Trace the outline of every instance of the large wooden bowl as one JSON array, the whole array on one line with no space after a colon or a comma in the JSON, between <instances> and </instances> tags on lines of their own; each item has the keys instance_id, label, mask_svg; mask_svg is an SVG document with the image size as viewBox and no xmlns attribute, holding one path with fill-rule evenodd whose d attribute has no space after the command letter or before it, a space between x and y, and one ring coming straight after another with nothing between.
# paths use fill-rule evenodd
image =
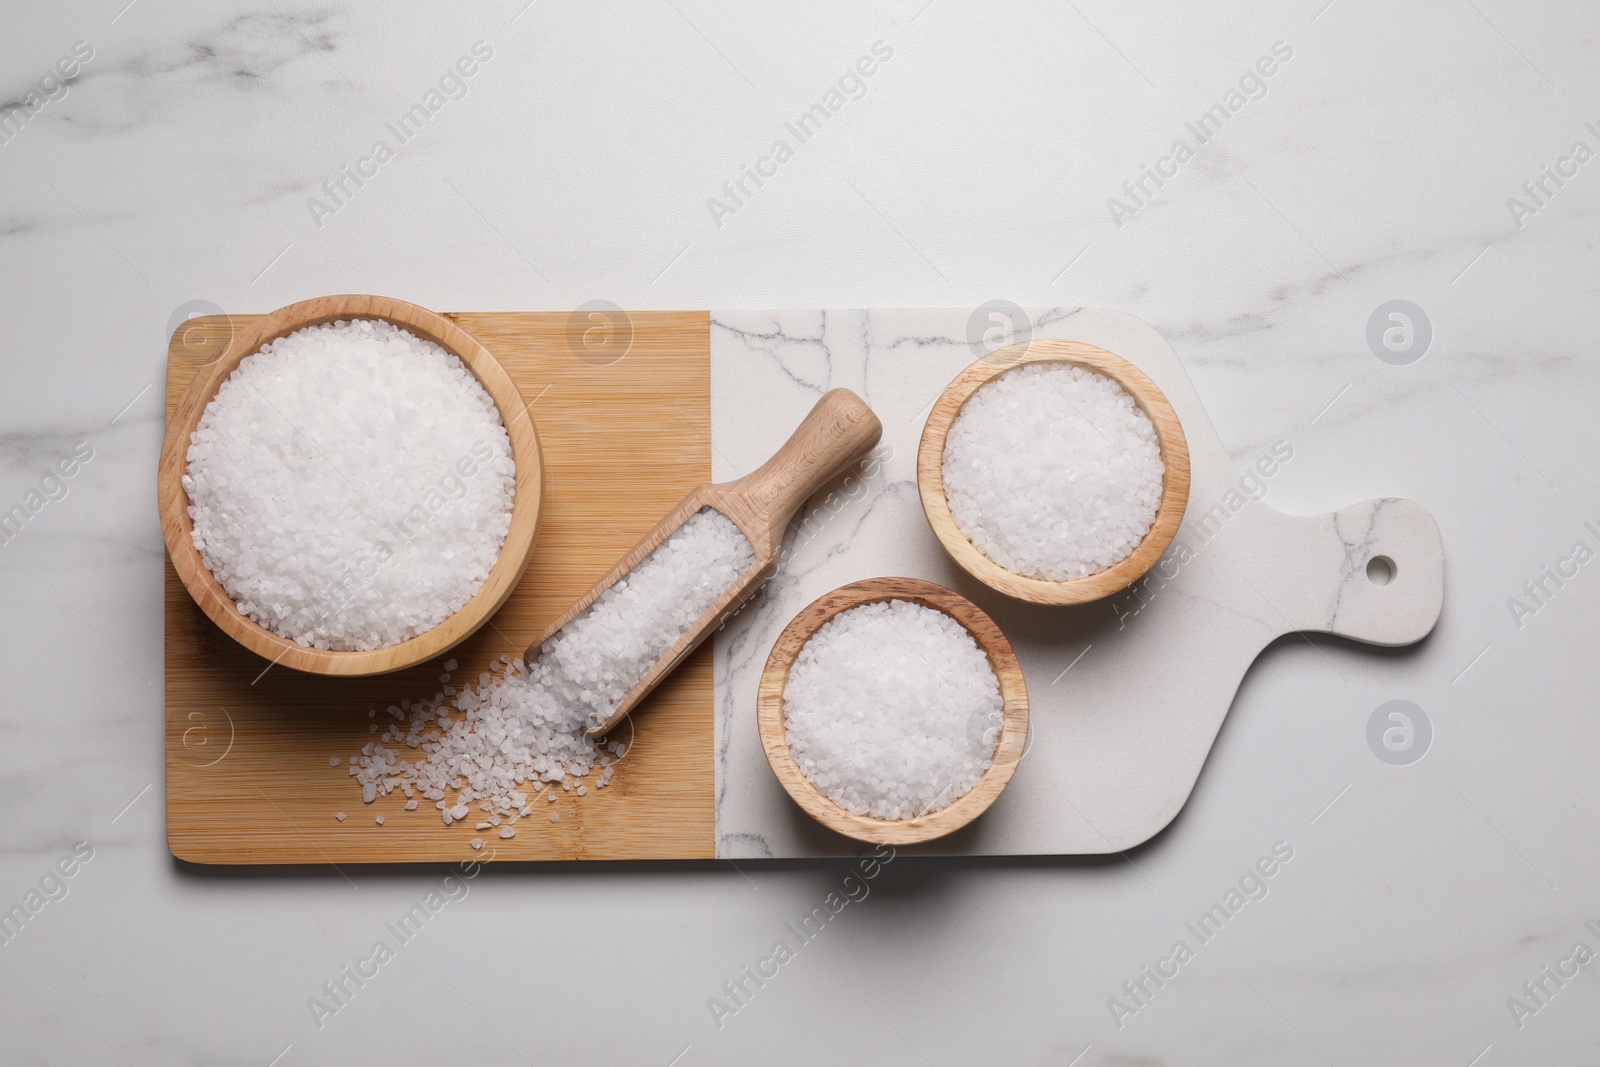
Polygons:
<instances>
[{"instance_id":1,"label":"large wooden bowl","mask_svg":"<svg viewBox=\"0 0 1600 1067\"><path fill-rule=\"evenodd\" d=\"M961 595L936 584L912 578L882 577L851 583L824 595L797 614L780 635L767 659L758 690L758 726L765 754L777 778L798 805L827 828L864 842L898 845L914 844L939 838L965 826L987 809L1010 782L1025 749L1028 731L1028 698L1023 675L1010 643L989 616ZM991 765L972 789L946 807L908 820L891 821L851 813L827 798L802 772L788 747L782 697L793 664L802 647L821 626L840 612L863 604L903 599L942 611L961 624L985 652L997 678L1003 701L1002 727Z\"/></svg>"},{"instance_id":2,"label":"large wooden bowl","mask_svg":"<svg viewBox=\"0 0 1600 1067\"><path fill-rule=\"evenodd\" d=\"M1034 340L1000 348L965 368L946 388L930 410L919 445L917 471L919 494L927 520L946 551L970 574L1000 592L1029 602L1051 605L1086 603L1113 594L1141 578L1166 551L1181 524L1191 486L1187 441L1175 410L1156 384L1131 363L1110 352L1087 343L1063 340ZM941 475L947 434L965 404L982 386L1010 370L1029 363L1069 363L1093 370L1119 383L1153 423L1165 469L1161 497L1153 525L1131 554L1109 568L1081 578L1055 581L1024 576L1008 570L981 552L960 529L950 512Z\"/></svg>"},{"instance_id":3,"label":"large wooden bowl","mask_svg":"<svg viewBox=\"0 0 1600 1067\"><path fill-rule=\"evenodd\" d=\"M529 563L536 535L542 494L542 457L535 425L513 380L491 353L452 321L413 304L377 296L343 295L317 298L293 304L259 318L233 335L220 355L198 372L173 413L163 442L158 473L159 511L166 545L176 573L202 610L227 634L252 651L274 663L302 671L337 676L373 675L403 669L445 652L475 632L507 599ZM242 360L265 344L305 327L351 318L383 319L435 343L459 357L493 398L509 435L516 468L516 484L511 525L497 560L480 589L460 609L427 632L398 644L368 651L330 651L305 647L271 632L244 615L206 567L193 543L188 497L182 486L190 439L207 405Z\"/></svg>"}]
</instances>

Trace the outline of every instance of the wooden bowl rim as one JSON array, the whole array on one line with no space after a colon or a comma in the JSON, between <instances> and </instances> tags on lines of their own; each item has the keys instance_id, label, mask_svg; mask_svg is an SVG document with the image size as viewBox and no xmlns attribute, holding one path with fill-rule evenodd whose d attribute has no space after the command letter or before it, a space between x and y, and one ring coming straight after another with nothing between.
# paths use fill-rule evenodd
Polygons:
<instances>
[{"instance_id":1,"label":"wooden bowl rim","mask_svg":"<svg viewBox=\"0 0 1600 1067\"><path fill-rule=\"evenodd\" d=\"M1029 707L1025 681L1013 648L1001 630L982 609L951 589L916 578L880 577L850 583L824 594L799 612L780 634L763 669L758 694L758 729L767 759L780 783L799 806L826 827L851 838L875 844L908 845L933 840L965 827L991 806L1010 781L1027 746ZM944 808L908 820L890 821L852 813L831 801L801 771L789 750L784 723L783 694L791 667L800 650L824 623L843 611L866 603L904 599L943 611L962 625L985 652L999 682L1003 703L1003 726L991 764L974 788Z\"/></svg>"},{"instance_id":2,"label":"wooden bowl rim","mask_svg":"<svg viewBox=\"0 0 1600 1067\"><path fill-rule=\"evenodd\" d=\"M175 571L194 600L218 627L249 650L277 664L311 673L338 676L362 676L391 672L421 663L451 649L476 631L506 602L532 558L542 501L542 453L532 416L513 379L496 357L471 334L446 317L408 302L380 296L345 294L308 299L276 309L231 334L225 349L197 372L168 420L158 471L158 505L165 543ZM188 497L182 485L190 438L209 402L242 360L270 342L304 327L350 319L382 319L434 342L460 358L493 398L509 437L517 470L511 525L494 566L478 591L457 611L426 632L398 644L363 652L311 649L274 633L242 614L206 566L193 543Z\"/></svg>"},{"instance_id":3,"label":"wooden bowl rim","mask_svg":"<svg viewBox=\"0 0 1600 1067\"><path fill-rule=\"evenodd\" d=\"M1105 349L1080 341L1038 339L1002 347L969 365L946 386L927 417L918 450L918 488L924 514L943 547L969 574L1005 595L1039 604L1060 605L1087 603L1118 592L1143 577L1169 547L1182 522L1190 490L1190 467L1186 436L1175 409L1160 388L1134 364ZM967 401L987 383L1020 366L1037 363L1071 363L1102 373L1122 386L1154 424L1165 469L1160 503L1152 526L1133 552L1108 569L1078 579L1052 580L1033 578L1010 571L983 554L961 531L949 509L942 478L942 463L947 433Z\"/></svg>"}]
</instances>

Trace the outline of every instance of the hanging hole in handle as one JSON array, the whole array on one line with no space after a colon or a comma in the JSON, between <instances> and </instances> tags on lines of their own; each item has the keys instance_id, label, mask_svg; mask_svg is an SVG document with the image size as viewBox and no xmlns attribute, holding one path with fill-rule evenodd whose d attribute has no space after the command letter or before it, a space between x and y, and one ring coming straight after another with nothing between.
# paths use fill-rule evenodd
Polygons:
<instances>
[{"instance_id":1,"label":"hanging hole in handle","mask_svg":"<svg viewBox=\"0 0 1600 1067\"><path fill-rule=\"evenodd\" d=\"M1369 581L1378 586L1386 586L1394 580L1397 574L1397 569L1394 562L1390 557L1379 555L1369 559L1366 570Z\"/></svg>"}]
</instances>

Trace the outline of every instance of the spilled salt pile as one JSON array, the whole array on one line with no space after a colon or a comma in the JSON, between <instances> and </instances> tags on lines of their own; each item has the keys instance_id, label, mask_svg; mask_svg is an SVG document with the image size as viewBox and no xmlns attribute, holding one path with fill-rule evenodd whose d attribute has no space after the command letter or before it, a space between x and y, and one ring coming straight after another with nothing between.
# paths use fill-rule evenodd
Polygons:
<instances>
[{"instance_id":1,"label":"spilled salt pile","mask_svg":"<svg viewBox=\"0 0 1600 1067\"><path fill-rule=\"evenodd\" d=\"M509 530L515 487L515 468L509 437L492 398L459 358L437 345L385 321L360 319L302 328L245 357L210 402L191 437L182 484L189 498L193 542L206 566L244 614L281 637L318 649L365 650L393 645L430 630L475 595L495 562Z\"/></svg>"},{"instance_id":2,"label":"spilled salt pile","mask_svg":"<svg viewBox=\"0 0 1600 1067\"><path fill-rule=\"evenodd\" d=\"M947 433L942 465L945 494L956 525L981 553L1009 571L1040 580L1078 579L1105 570L1130 555L1152 527L1159 507L1165 469L1152 421L1117 382L1092 370L1069 364L1035 362L1010 370L980 387L966 402Z\"/></svg>"},{"instance_id":3,"label":"spilled salt pile","mask_svg":"<svg viewBox=\"0 0 1600 1067\"><path fill-rule=\"evenodd\" d=\"M533 665L503 657L472 686L453 687L448 673L441 677L442 690L428 701L390 706L391 721L377 742L369 742L348 764L368 803L399 788L406 797L432 800L446 824L467 818L473 805L489 815L482 830L530 814L533 795L553 782L569 790L599 762L598 789L610 783L614 761L627 751L622 742L591 739L585 732L590 723L604 721L608 713L754 559L753 549L729 518L707 508L693 516L575 620L544 645ZM396 743L423 752L420 760L402 761Z\"/></svg>"},{"instance_id":4,"label":"spilled salt pile","mask_svg":"<svg viewBox=\"0 0 1600 1067\"><path fill-rule=\"evenodd\" d=\"M990 766L1003 721L1003 699L986 655L965 627L941 611L907 600L869 603L842 611L819 628L801 649L789 673L783 696L787 743L800 770L828 798L851 813L888 820L904 820L946 807L971 790Z\"/></svg>"}]
</instances>

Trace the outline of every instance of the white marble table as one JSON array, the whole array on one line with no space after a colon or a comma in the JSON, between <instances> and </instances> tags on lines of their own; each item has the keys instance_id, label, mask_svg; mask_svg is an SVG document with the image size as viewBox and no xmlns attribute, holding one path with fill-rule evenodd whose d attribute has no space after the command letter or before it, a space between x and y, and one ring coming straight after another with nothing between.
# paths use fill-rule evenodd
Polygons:
<instances>
[{"instance_id":1,"label":"white marble table","mask_svg":"<svg viewBox=\"0 0 1600 1067\"><path fill-rule=\"evenodd\" d=\"M0 507L39 505L0 547L0 625L11 697L0 712L0 904L38 907L0 946L0 1031L7 1063L118 1064L416 1062L466 1054L479 1064L812 1062L1118 1064L1586 1063L1600 1042L1596 964L1571 963L1577 941L1600 951L1600 729L1593 714L1600 576L1574 543L1600 549L1594 345L1597 165L1573 144L1600 150L1600 14L1591 5L1455 0L1413 4L983 5L954 0L784 8L677 0L626 4L181 5L14 5L0 25L0 95L38 108L0 128ZM1304 515L1383 495L1414 499L1436 516L1449 552L1443 620L1420 646L1379 654L1331 639L1280 640L1249 673L1186 807L1168 832L1127 856L1059 861L896 860L852 882L842 862L474 872L467 881L442 870L218 872L175 865L163 845L159 537L153 503L164 341L174 314L196 300L243 313L339 290L383 292L442 309L559 309L602 298L630 308L1101 306L1140 316L1169 340L1240 466L1289 441L1295 457L1270 480L1271 506ZM449 902L359 985L349 978L396 918L438 888ZM1369 319L1395 299L1424 309L1429 342L1398 353L1368 342ZM1396 699L1428 717L1407 751L1369 742L1369 720ZM846 905L808 940L793 930L833 893ZM317 1019L308 1003L339 979L347 992Z\"/></svg>"}]
</instances>

